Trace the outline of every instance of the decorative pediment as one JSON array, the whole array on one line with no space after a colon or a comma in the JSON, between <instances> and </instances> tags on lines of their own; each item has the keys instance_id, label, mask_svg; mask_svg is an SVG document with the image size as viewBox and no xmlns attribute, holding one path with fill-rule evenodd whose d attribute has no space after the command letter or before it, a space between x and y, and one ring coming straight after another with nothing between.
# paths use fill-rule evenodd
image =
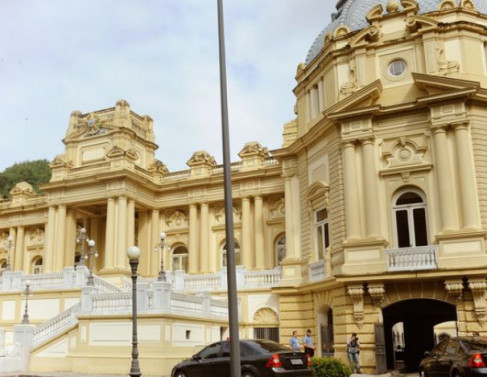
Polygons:
<instances>
[{"instance_id":1,"label":"decorative pediment","mask_svg":"<svg viewBox=\"0 0 487 377\"><path fill-rule=\"evenodd\" d=\"M329 185L324 182L315 182L308 188L307 193L307 197L311 208L316 209L324 207L327 208L329 207Z\"/></svg>"},{"instance_id":2,"label":"decorative pediment","mask_svg":"<svg viewBox=\"0 0 487 377\"><path fill-rule=\"evenodd\" d=\"M365 111L365 112L376 111L378 106L374 105L381 96L383 89L382 84L380 80L376 80L370 84L360 89L348 97L329 108L326 112L326 116L331 119L336 119L344 117L358 115Z\"/></svg>"},{"instance_id":3,"label":"decorative pediment","mask_svg":"<svg viewBox=\"0 0 487 377\"><path fill-rule=\"evenodd\" d=\"M253 142L246 143L242 150L238 153L239 157L244 158L257 156L262 158L263 159L270 156L268 149L268 148L264 147L259 143L255 141Z\"/></svg>"},{"instance_id":4,"label":"decorative pediment","mask_svg":"<svg viewBox=\"0 0 487 377\"><path fill-rule=\"evenodd\" d=\"M418 15L414 15L416 16L411 16L406 18L405 22L407 30L412 33L416 32L420 30L425 31L432 29L437 28L439 22L434 19L424 16Z\"/></svg>"},{"instance_id":5,"label":"decorative pediment","mask_svg":"<svg viewBox=\"0 0 487 377\"><path fill-rule=\"evenodd\" d=\"M443 11L450 10L456 8L456 4L454 0L444 0L439 4L438 9L439 11Z\"/></svg>"},{"instance_id":6,"label":"decorative pediment","mask_svg":"<svg viewBox=\"0 0 487 377\"><path fill-rule=\"evenodd\" d=\"M179 211L175 211L170 215L166 221L166 225L168 230L179 229L187 229L189 225L189 221L187 217L183 212Z\"/></svg>"},{"instance_id":7,"label":"decorative pediment","mask_svg":"<svg viewBox=\"0 0 487 377\"><path fill-rule=\"evenodd\" d=\"M451 78L434 75L423 74L419 73L412 73L415 84L418 88L424 90L429 94L436 94L440 92L444 93L447 92L454 94L455 93L460 93L465 94L477 92L480 88L480 83L475 81L463 80L455 78Z\"/></svg>"},{"instance_id":8,"label":"decorative pediment","mask_svg":"<svg viewBox=\"0 0 487 377\"><path fill-rule=\"evenodd\" d=\"M279 318L276 312L270 308L261 308L254 314L253 318L253 322L256 323L263 324L276 325L280 323Z\"/></svg>"},{"instance_id":9,"label":"decorative pediment","mask_svg":"<svg viewBox=\"0 0 487 377\"><path fill-rule=\"evenodd\" d=\"M462 0L460 4L460 7L466 10L475 11L476 9L475 3L471 0Z\"/></svg>"},{"instance_id":10,"label":"decorative pediment","mask_svg":"<svg viewBox=\"0 0 487 377\"><path fill-rule=\"evenodd\" d=\"M350 33L351 32L350 28L346 25L342 24L337 27L333 33L333 37L336 38L340 38L338 37L344 36Z\"/></svg>"},{"instance_id":11,"label":"decorative pediment","mask_svg":"<svg viewBox=\"0 0 487 377\"><path fill-rule=\"evenodd\" d=\"M53 169L60 168L71 168L74 166L73 165L72 161L67 161L66 159L66 155L64 154L62 154L57 156L50 162L49 166Z\"/></svg>"},{"instance_id":12,"label":"decorative pediment","mask_svg":"<svg viewBox=\"0 0 487 377\"><path fill-rule=\"evenodd\" d=\"M350 47L355 47L371 43L377 42L381 39L381 34L380 29L376 26L371 26L367 28L356 34L350 42Z\"/></svg>"},{"instance_id":13,"label":"decorative pediment","mask_svg":"<svg viewBox=\"0 0 487 377\"><path fill-rule=\"evenodd\" d=\"M381 19L383 15L384 11L382 4L379 4L370 9L366 16L367 21L371 24L375 21Z\"/></svg>"},{"instance_id":14,"label":"decorative pediment","mask_svg":"<svg viewBox=\"0 0 487 377\"><path fill-rule=\"evenodd\" d=\"M106 153L106 157L111 158L127 157L128 159L136 161L139 157L138 154L134 149L130 149L126 150L123 149L117 145L115 145Z\"/></svg>"}]
</instances>

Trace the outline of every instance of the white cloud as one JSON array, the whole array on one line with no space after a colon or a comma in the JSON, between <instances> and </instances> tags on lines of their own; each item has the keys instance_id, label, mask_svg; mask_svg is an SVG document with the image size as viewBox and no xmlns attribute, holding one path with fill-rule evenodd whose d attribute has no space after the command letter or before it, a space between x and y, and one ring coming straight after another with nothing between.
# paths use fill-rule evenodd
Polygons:
<instances>
[{"instance_id":1,"label":"white cloud","mask_svg":"<svg viewBox=\"0 0 487 377\"><path fill-rule=\"evenodd\" d=\"M151 115L155 122L156 140L160 148L155 154L173 170L185 169L185 163L194 151L204 149L217 157L221 163L220 110L216 1L186 0L142 0L137 2L126 0L62 0L17 0L0 2L0 86L2 147L0 151L0 171L16 162L41 158L52 159L65 149L60 140L64 137L71 110L87 112L110 107L120 98L128 99L134 112ZM256 140L271 148L278 148L281 143L282 124L293 117L294 98L292 93L296 65L305 59L307 50L315 37L328 22L333 5L323 0L226 0L225 5L225 19L232 155L234 159L246 141Z\"/></svg>"}]
</instances>

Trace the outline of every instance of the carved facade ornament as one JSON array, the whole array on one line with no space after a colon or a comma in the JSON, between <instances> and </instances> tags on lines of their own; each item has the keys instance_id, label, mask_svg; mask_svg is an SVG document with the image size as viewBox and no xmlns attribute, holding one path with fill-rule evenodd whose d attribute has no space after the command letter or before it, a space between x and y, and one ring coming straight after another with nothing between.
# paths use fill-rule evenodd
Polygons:
<instances>
[{"instance_id":1,"label":"carved facade ornament","mask_svg":"<svg viewBox=\"0 0 487 377\"><path fill-rule=\"evenodd\" d=\"M328 184L324 182L315 182L308 188L307 193L307 197L310 204L310 208L314 209L314 210L318 209L322 207L329 208L329 193L330 189Z\"/></svg>"},{"instance_id":2,"label":"carved facade ornament","mask_svg":"<svg viewBox=\"0 0 487 377\"><path fill-rule=\"evenodd\" d=\"M125 155L125 151L123 149L116 145L115 145L106 153L106 157L112 158L121 157Z\"/></svg>"},{"instance_id":3,"label":"carved facade ornament","mask_svg":"<svg viewBox=\"0 0 487 377\"><path fill-rule=\"evenodd\" d=\"M49 163L49 165L52 169L59 168L71 168L74 166L73 165L72 161L67 161L66 159L66 155L62 154L57 156Z\"/></svg>"},{"instance_id":4,"label":"carved facade ornament","mask_svg":"<svg viewBox=\"0 0 487 377\"><path fill-rule=\"evenodd\" d=\"M416 15L419 11L419 5L417 1L415 0L401 0L401 4L403 7L404 11L411 12L409 11L413 11Z\"/></svg>"},{"instance_id":5,"label":"carved facade ornament","mask_svg":"<svg viewBox=\"0 0 487 377\"><path fill-rule=\"evenodd\" d=\"M215 219L216 225L220 225L225 224L225 208L223 206L215 208ZM240 210L235 207L233 207L233 213L234 223L241 222L241 210Z\"/></svg>"},{"instance_id":6,"label":"carved facade ornament","mask_svg":"<svg viewBox=\"0 0 487 377\"><path fill-rule=\"evenodd\" d=\"M345 25L341 24L343 25L339 25L335 30L333 34L333 37L337 38L338 37L344 36L350 33L351 31L349 27Z\"/></svg>"},{"instance_id":7,"label":"carved facade ornament","mask_svg":"<svg viewBox=\"0 0 487 377\"><path fill-rule=\"evenodd\" d=\"M37 245L41 245L44 243L45 235L44 230L39 228L37 228L29 231L28 236L28 245L31 246Z\"/></svg>"},{"instance_id":8,"label":"carved facade ornament","mask_svg":"<svg viewBox=\"0 0 487 377\"><path fill-rule=\"evenodd\" d=\"M424 165L426 162L424 158L428 147L419 145L412 140L404 137L400 137L390 150L382 152L382 156L386 164L386 168L395 168L403 166L420 165Z\"/></svg>"},{"instance_id":9,"label":"carved facade ornament","mask_svg":"<svg viewBox=\"0 0 487 377\"><path fill-rule=\"evenodd\" d=\"M259 143L255 141L254 142L250 142L245 144L241 151L237 154L243 159L245 158L257 156L263 159L264 159L270 156L268 149L268 148L264 147Z\"/></svg>"},{"instance_id":10,"label":"carved facade ornament","mask_svg":"<svg viewBox=\"0 0 487 377\"><path fill-rule=\"evenodd\" d=\"M400 6L399 2L396 0L389 0L389 1L386 6L386 9L388 13L394 13L398 11Z\"/></svg>"},{"instance_id":11,"label":"carved facade ornament","mask_svg":"<svg viewBox=\"0 0 487 377\"><path fill-rule=\"evenodd\" d=\"M168 175L169 173L169 171L166 165L162 162L158 160L154 160L154 161L149 168L149 171L154 174L158 174L164 176Z\"/></svg>"},{"instance_id":12,"label":"carved facade ornament","mask_svg":"<svg viewBox=\"0 0 487 377\"><path fill-rule=\"evenodd\" d=\"M205 151L198 151L193 153L192 157L187 161L187 165L191 168L195 167L204 166L212 167L216 166L216 163L215 158Z\"/></svg>"},{"instance_id":13,"label":"carved facade ornament","mask_svg":"<svg viewBox=\"0 0 487 377\"><path fill-rule=\"evenodd\" d=\"M271 219L282 218L285 216L285 200L286 199L282 198L270 205L270 217Z\"/></svg>"},{"instance_id":14,"label":"carved facade ornament","mask_svg":"<svg viewBox=\"0 0 487 377\"><path fill-rule=\"evenodd\" d=\"M88 132L85 132L84 137L87 137L94 136L106 133L106 129L103 127L103 123L98 115L92 112L88 116L85 120L85 122L88 128Z\"/></svg>"},{"instance_id":15,"label":"carved facade ornament","mask_svg":"<svg viewBox=\"0 0 487 377\"><path fill-rule=\"evenodd\" d=\"M33 188L29 183L25 182L18 182L9 192L11 196L22 195L26 195L31 196L36 195L36 194Z\"/></svg>"},{"instance_id":16,"label":"carved facade ornament","mask_svg":"<svg viewBox=\"0 0 487 377\"><path fill-rule=\"evenodd\" d=\"M8 242L9 234L4 232L2 233L0 233L0 248L4 250L6 250L7 242Z\"/></svg>"},{"instance_id":17,"label":"carved facade ornament","mask_svg":"<svg viewBox=\"0 0 487 377\"><path fill-rule=\"evenodd\" d=\"M456 4L454 0L444 0L439 4L438 9L440 11L444 11L454 9L456 6Z\"/></svg>"},{"instance_id":18,"label":"carved facade ornament","mask_svg":"<svg viewBox=\"0 0 487 377\"><path fill-rule=\"evenodd\" d=\"M363 285L356 285L354 286L347 286L347 290L352 299L354 312L354 319L360 329L363 324L364 317L363 302L364 289Z\"/></svg>"},{"instance_id":19,"label":"carved facade ornament","mask_svg":"<svg viewBox=\"0 0 487 377\"><path fill-rule=\"evenodd\" d=\"M352 58L349 62L349 81L343 85L340 89L340 93L344 96L346 96L353 93L357 90L358 86L356 71L356 64L355 62Z\"/></svg>"},{"instance_id":20,"label":"carved facade ornament","mask_svg":"<svg viewBox=\"0 0 487 377\"><path fill-rule=\"evenodd\" d=\"M439 22L429 17L423 16L413 15L415 16L410 16L406 18L405 22L406 26L406 29L411 33L418 31L420 29L424 31L425 30L429 29L436 28Z\"/></svg>"},{"instance_id":21,"label":"carved facade ornament","mask_svg":"<svg viewBox=\"0 0 487 377\"><path fill-rule=\"evenodd\" d=\"M486 320L486 297L487 281L484 279L472 279L468 281L468 285L472 293L474 301L474 306L476 315L479 322L484 323Z\"/></svg>"},{"instance_id":22,"label":"carved facade ornament","mask_svg":"<svg viewBox=\"0 0 487 377\"><path fill-rule=\"evenodd\" d=\"M467 10L475 11L476 9L474 2L471 0L462 0L460 4L460 7Z\"/></svg>"},{"instance_id":23,"label":"carved facade ornament","mask_svg":"<svg viewBox=\"0 0 487 377\"><path fill-rule=\"evenodd\" d=\"M385 291L384 284L380 283L381 284L369 284L368 287L368 291L372 299L373 304L378 307L382 307L381 306L385 299Z\"/></svg>"},{"instance_id":24,"label":"carved facade ornament","mask_svg":"<svg viewBox=\"0 0 487 377\"><path fill-rule=\"evenodd\" d=\"M445 283L445 290L446 288L448 294L448 298L452 300L456 303L462 302L463 298L463 287L464 289L463 281L460 279L454 279L452 280L446 280Z\"/></svg>"},{"instance_id":25,"label":"carved facade ornament","mask_svg":"<svg viewBox=\"0 0 487 377\"><path fill-rule=\"evenodd\" d=\"M299 63L296 70L296 78L297 78L304 74L305 71L307 66L306 65L305 63Z\"/></svg>"},{"instance_id":26,"label":"carved facade ornament","mask_svg":"<svg viewBox=\"0 0 487 377\"><path fill-rule=\"evenodd\" d=\"M189 221L187 217L183 212L179 211L174 211L169 217L166 221L166 225L168 230L175 229L184 229L188 228L189 222Z\"/></svg>"},{"instance_id":27,"label":"carved facade ornament","mask_svg":"<svg viewBox=\"0 0 487 377\"><path fill-rule=\"evenodd\" d=\"M254 314L253 319L254 323L267 324L278 325L279 323L279 318L276 312L270 308L261 308Z\"/></svg>"},{"instance_id":28,"label":"carved facade ornament","mask_svg":"<svg viewBox=\"0 0 487 377\"><path fill-rule=\"evenodd\" d=\"M460 65L457 61L451 60L452 61L447 60L444 47L442 43L440 43L436 48L436 56L438 69L439 73L447 74L450 73L458 72L460 67Z\"/></svg>"}]
</instances>

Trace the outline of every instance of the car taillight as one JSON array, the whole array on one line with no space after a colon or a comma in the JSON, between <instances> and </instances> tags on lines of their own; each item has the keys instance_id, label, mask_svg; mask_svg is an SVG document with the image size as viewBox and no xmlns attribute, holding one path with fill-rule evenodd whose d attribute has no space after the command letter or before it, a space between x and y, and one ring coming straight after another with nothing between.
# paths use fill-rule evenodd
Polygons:
<instances>
[{"instance_id":1,"label":"car taillight","mask_svg":"<svg viewBox=\"0 0 487 377\"><path fill-rule=\"evenodd\" d=\"M480 353L476 353L471 359L469 363L469 367L485 367L486 365Z\"/></svg>"},{"instance_id":2,"label":"car taillight","mask_svg":"<svg viewBox=\"0 0 487 377\"><path fill-rule=\"evenodd\" d=\"M311 366L311 358L309 354L306 354L307 358L307 366Z\"/></svg>"},{"instance_id":3,"label":"car taillight","mask_svg":"<svg viewBox=\"0 0 487 377\"><path fill-rule=\"evenodd\" d=\"M267 364L266 363L266 367L272 368L277 367L282 367L282 364L280 359L279 354L274 354L269 360Z\"/></svg>"}]
</instances>

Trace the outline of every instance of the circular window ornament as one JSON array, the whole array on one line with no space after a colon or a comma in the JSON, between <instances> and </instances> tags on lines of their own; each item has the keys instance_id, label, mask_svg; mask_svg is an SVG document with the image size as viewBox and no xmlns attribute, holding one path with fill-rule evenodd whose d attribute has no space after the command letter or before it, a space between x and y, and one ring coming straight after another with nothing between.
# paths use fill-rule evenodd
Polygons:
<instances>
[{"instance_id":1,"label":"circular window ornament","mask_svg":"<svg viewBox=\"0 0 487 377\"><path fill-rule=\"evenodd\" d=\"M399 77L403 75L406 71L407 69L407 65L405 61L403 60L395 60L389 64L388 71L389 74L394 77Z\"/></svg>"}]
</instances>

